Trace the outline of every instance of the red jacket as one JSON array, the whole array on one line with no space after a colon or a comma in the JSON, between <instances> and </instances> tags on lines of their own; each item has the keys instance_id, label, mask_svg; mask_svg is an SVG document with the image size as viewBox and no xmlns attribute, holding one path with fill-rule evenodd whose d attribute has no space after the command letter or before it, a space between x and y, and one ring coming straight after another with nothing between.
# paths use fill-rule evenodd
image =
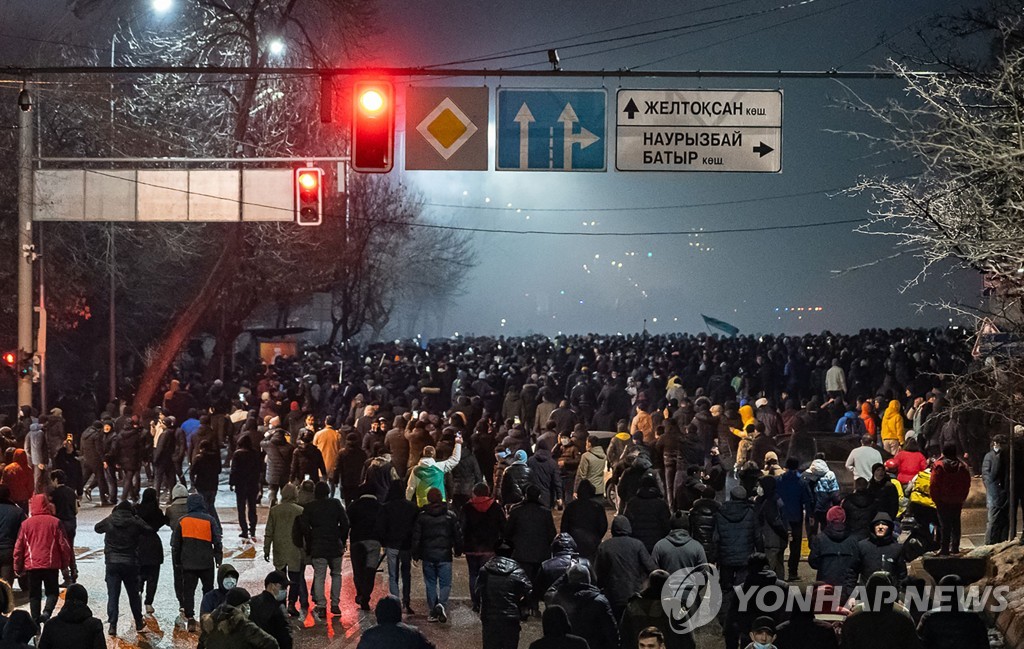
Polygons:
<instances>
[{"instance_id":1,"label":"red jacket","mask_svg":"<svg viewBox=\"0 0 1024 649\"><path fill-rule=\"evenodd\" d=\"M927 460L921 452L901 450L892 458L898 464L898 471L897 480L905 485L914 479L917 475L927 467Z\"/></svg>"},{"instance_id":2,"label":"red jacket","mask_svg":"<svg viewBox=\"0 0 1024 649\"><path fill-rule=\"evenodd\" d=\"M30 517L22 523L14 548L14 564L15 572L20 574L27 570L42 569L61 569L69 566L72 558L72 550L59 520L53 514L48 498L43 493L32 497L29 505Z\"/></svg>"},{"instance_id":3,"label":"red jacket","mask_svg":"<svg viewBox=\"0 0 1024 649\"><path fill-rule=\"evenodd\" d=\"M15 449L12 462L5 466L0 480L0 484L8 485L11 501L17 503L27 503L34 492L34 480L32 468L28 464L26 451L22 449Z\"/></svg>"},{"instance_id":4,"label":"red jacket","mask_svg":"<svg viewBox=\"0 0 1024 649\"><path fill-rule=\"evenodd\" d=\"M930 496L937 505L962 505L966 499L970 490L971 480L970 471L964 463L954 458L947 458L943 457L933 465L930 483Z\"/></svg>"}]
</instances>

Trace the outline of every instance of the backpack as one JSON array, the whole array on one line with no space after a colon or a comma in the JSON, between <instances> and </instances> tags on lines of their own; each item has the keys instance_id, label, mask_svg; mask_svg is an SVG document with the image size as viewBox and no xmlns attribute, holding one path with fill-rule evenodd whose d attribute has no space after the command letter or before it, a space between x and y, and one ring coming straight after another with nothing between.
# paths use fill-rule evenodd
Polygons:
<instances>
[{"instance_id":1,"label":"backpack","mask_svg":"<svg viewBox=\"0 0 1024 649\"><path fill-rule=\"evenodd\" d=\"M844 423L843 430L844 434L860 437L867 433L866 427L860 417L855 416L853 417L847 417Z\"/></svg>"}]
</instances>

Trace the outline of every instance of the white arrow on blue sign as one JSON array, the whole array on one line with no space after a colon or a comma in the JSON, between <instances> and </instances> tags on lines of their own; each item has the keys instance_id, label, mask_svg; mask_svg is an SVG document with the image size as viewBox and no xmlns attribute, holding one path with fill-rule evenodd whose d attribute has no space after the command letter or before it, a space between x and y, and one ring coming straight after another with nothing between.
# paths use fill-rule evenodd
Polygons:
<instances>
[{"instance_id":1,"label":"white arrow on blue sign","mask_svg":"<svg viewBox=\"0 0 1024 649\"><path fill-rule=\"evenodd\" d=\"M497 141L496 170L559 171L604 171L606 167L606 90L584 90L498 89L497 94Z\"/></svg>"}]
</instances>

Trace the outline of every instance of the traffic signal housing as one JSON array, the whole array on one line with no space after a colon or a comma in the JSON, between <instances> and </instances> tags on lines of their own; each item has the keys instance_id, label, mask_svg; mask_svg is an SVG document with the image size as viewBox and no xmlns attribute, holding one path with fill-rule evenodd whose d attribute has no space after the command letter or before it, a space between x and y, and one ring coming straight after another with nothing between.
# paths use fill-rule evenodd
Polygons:
<instances>
[{"instance_id":1,"label":"traffic signal housing","mask_svg":"<svg viewBox=\"0 0 1024 649\"><path fill-rule=\"evenodd\" d=\"M354 85L354 102L351 133L351 166L354 171L369 173L387 173L393 168L394 130L394 92L392 84L386 81L357 81Z\"/></svg>"},{"instance_id":2,"label":"traffic signal housing","mask_svg":"<svg viewBox=\"0 0 1024 649\"><path fill-rule=\"evenodd\" d=\"M295 201L296 223L301 226L317 226L321 224L322 220L323 197L322 192L323 171L319 168L313 167L302 167L295 170Z\"/></svg>"},{"instance_id":3,"label":"traffic signal housing","mask_svg":"<svg viewBox=\"0 0 1024 649\"><path fill-rule=\"evenodd\" d=\"M17 363L18 357L17 353L12 351L7 351L2 354L2 360L4 365L8 367L12 368L16 367Z\"/></svg>"}]
</instances>

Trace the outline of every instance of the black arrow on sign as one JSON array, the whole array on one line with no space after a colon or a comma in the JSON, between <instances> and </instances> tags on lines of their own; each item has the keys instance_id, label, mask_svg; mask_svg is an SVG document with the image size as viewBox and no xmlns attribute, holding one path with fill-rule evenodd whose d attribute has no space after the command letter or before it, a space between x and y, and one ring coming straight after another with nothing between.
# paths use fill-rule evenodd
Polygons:
<instances>
[{"instance_id":1,"label":"black arrow on sign","mask_svg":"<svg viewBox=\"0 0 1024 649\"><path fill-rule=\"evenodd\" d=\"M635 115L639 110L632 97L624 108L624 112L627 113L629 119L633 120Z\"/></svg>"},{"instance_id":2,"label":"black arrow on sign","mask_svg":"<svg viewBox=\"0 0 1024 649\"><path fill-rule=\"evenodd\" d=\"M758 146L753 148L754 153L759 153L759 157L763 157L774 150L773 148L769 146L762 142L760 142Z\"/></svg>"}]
</instances>

